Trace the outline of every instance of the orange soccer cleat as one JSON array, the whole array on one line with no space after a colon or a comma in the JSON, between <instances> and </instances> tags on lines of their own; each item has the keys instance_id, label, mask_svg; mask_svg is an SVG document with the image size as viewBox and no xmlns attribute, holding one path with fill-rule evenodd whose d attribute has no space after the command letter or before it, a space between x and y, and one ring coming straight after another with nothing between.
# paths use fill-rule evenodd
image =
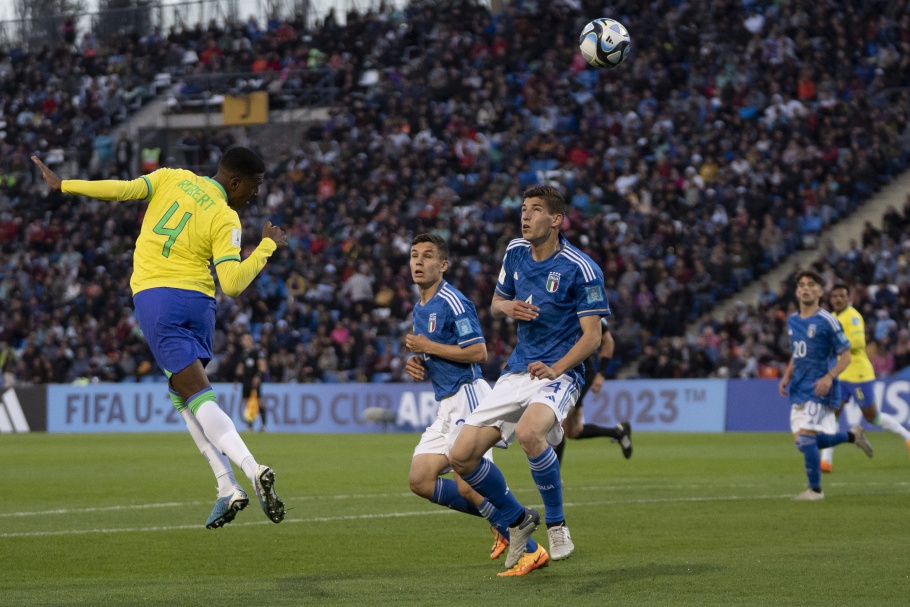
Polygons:
<instances>
[{"instance_id":1,"label":"orange soccer cleat","mask_svg":"<svg viewBox=\"0 0 910 607\"><path fill-rule=\"evenodd\" d=\"M499 577L518 576L525 575L536 569L543 567L549 562L549 555L542 545L538 545L536 552L525 552L516 565L510 569L498 574Z\"/></svg>"},{"instance_id":2,"label":"orange soccer cleat","mask_svg":"<svg viewBox=\"0 0 910 607\"><path fill-rule=\"evenodd\" d=\"M491 526L490 529L494 536L494 543L491 549L490 556L491 559L498 559L501 555L509 546L509 540L502 535L496 528Z\"/></svg>"},{"instance_id":3,"label":"orange soccer cleat","mask_svg":"<svg viewBox=\"0 0 910 607\"><path fill-rule=\"evenodd\" d=\"M822 473L832 473L833 471L833 464L829 462L823 460L822 462L821 460L820 468Z\"/></svg>"}]
</instances>

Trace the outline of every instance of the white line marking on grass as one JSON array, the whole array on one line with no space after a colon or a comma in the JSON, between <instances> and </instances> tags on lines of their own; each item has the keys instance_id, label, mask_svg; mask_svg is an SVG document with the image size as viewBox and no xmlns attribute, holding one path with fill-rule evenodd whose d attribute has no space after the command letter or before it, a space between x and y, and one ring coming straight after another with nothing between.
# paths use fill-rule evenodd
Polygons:
<instances>
[{"instance_id":1,"label":"white line marking on grass","mask_svg":"<svg viewBox=\"0 0 910 607\"><path fill-rule=\"evenodd\" d=\"M206 504L212 502L196 501L158 503L148 504L122 505L113 506L47 510L41 511L28 511L4 513L0 513L0 518L26 517L52 515L68 515L99 512L138 510L161 508L172 508ZM400 493L335 495L324 496L312 495L290 498L285 501L294 502L320 500L379 499L397 497L408 497L413 495L410 491Z\"/></svg>"},{"instance_id":2,"label":"white line marking on grass","mask_svg":"<svg viewBox=\"0 0 910 607\"><path fill-rule=\"evenodd\" d=\"M170 502L166 503L131 505L123 505L103 507L92 507L73 509L60 509L41 511L4 513L0 513L0 518L21 517L51 515L80 514L85 513L149 509L162 508L180 507L188 505L202 504L203 502Z\"/></svg>"},{"instance_id":3,"label":"white line marking on grass","mask_svg":"<svg viewBox=\"0 0 910 607\"><path fill-rule=\"evenodd\" d=\"M211 502L197 500L193 501L109 506L0 513L0 519L8 518L54 515L70 515L90 513L154 509L159 508L177 508L207 504ZM603 486L569 486L565 488L567 493L578 492L604 492L626 490L672 490L695 489L726 489L757 486L749 483L720 485L708 484L659 484L637 485L630 484ZM296 496L284 500L289 503L298 503L306 501L326 500L336 500L406 498L414 497L412 492L392 493L345 494ZM868 486L910 487L910 481L895 482L867 481L861 484ZM827 481L826 486L843 486L856 487L857 483L848 481L840 482ZM530 488L519 488L512 492L519 494L530 494L535 492ZM638 503L634 500L627 501L611 501L605 503ZM671 501L685 501L687 498L666 498ZM656 498L645 501L656 503L663 500ZM589 502L598 505L605 502Z\"/></svg>"},{"instance_id":4,"label":"white line marking on grass","mask_svg":"<svg viewBox=\"0 0 910 607\"><path fill-rule=\"evenodd\" d=\"M98 534L192 530L197 530L203 525L197 524L191 525L154 526L146 527L118 528L108 528L76 530L43 531L31 532L7 533L0 534L0 538L41 537L71 535ZM382 514L373 514L351 515L331 517L322 517L303 519L285 519L282 523L311 523L330 522L350 520L395 518L444 514L450 514L456 512L448 509L441 510L388 513ZM273 523L264 520L255 522L231 523L231 527L258 525L267 525Z\"/></svg>"},{"instance_id":5,"label":"white line marking on grass","mask_svg":"<svg viewBox=\"0 0 910 607\"><path fill-rule=\"evenodd\" d=\"M617 505L698 502L717 502L791 499L794 493L747 496L681 497L630 499L607 500L588 502L565 502L564 507L583 507ZM0 538L40 537L74 535L198 530L201 524L185 525L157 526L122 528L103 528L76 530L43 531L27 532L0 533ZM355 515L285 519L284 524L302 523L306 524L360 520L385 519L454 514L455 511L440 508L426 511L412 511L388 513L367 513ZM843 497L903 494L908 491L890 491L862 492L838 494ZM232 527L243 527L253 525L264 525L273 524L268 521L232 523ZM541 507L538 503L532 506Z\"/></svg>"}]
</instances>

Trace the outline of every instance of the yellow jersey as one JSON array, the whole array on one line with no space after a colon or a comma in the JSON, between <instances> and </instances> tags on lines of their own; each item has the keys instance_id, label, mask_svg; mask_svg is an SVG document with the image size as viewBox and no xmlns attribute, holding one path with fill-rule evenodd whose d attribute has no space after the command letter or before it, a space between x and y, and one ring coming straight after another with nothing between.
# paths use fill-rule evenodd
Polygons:
<instances>
[{"instance_id":1,"label":"yellow jersey","mask_svg":"<svg viewBox=\"0 0 910 607\"><path fill-rule=\"evenodd\" d=\"M210 266L211 259L217 269L222 287L228 295L235 296L252 281L278 246L272 239L265 238L239 271L222 272L218 264L241 261L241 226L237 212L228 205L226 192L218 182L183 169L164 168L130 181L97 181L63 180L61 190L65 193L78 194L106 200L147 200L148 205L136 243L131 281L132 294L151 288L162 287L193 290L214 297L215 285Z\"/></svg>"},{"instance_id":2,"label":"yellow jersey","mask_svg":"<svg viewBox=\"0 0 910 607\"><path fill-rule=\"evenodd\" d=\"M851 361L849 365L839 376L839 380L855 383L869 382L875 379L874 370L866 351L865 326L863 318L855 308L848 306L836 316L843 328L845 333L851 344L850 352L851 356Z\"/></svg>"}]
</instances>

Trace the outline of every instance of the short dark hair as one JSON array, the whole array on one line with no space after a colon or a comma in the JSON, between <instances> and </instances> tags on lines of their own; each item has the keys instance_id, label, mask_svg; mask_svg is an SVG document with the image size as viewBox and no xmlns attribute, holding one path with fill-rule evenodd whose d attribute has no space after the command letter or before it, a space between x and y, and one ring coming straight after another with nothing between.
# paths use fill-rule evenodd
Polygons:
<instances>
[{"instance_id":1,"label":"short dark hair","mask_svg":"<svg viewBox=\"0 0 910 607\"><path fill-rule=\"evenodd\" d=\"M836 290L841 289L845 290L846 294L849 295L851 290L849 286L847 284L843 283L837 283L829 290L832 292Z\"/></svg>"},{"instance_id":2,"label":"short dark hair","mask_svg":"<svg viewBox=\"0 0 910 607\"><path fill-rule=\"evenodd\" d=\"M548 211L552 214L557 214L565 216L567 209L567 205L563 196L557 188L547 185L539 185L531 187L524 191L522 198L524 200L531 198L539 198L543 200Z\"/></svg>"},{"instance_id":3,"label":"short dark hair","mask_svg":"<svg viewBox=\"0 0 910 607\"><path fill-rule=\"evenodd\" d=\"M820 274L812 270L803 270L797 274L796 279L797 284L803 278L808 278L813 281L819 286L824 287L824 280Z\"/></svg>"},{"instance_id":4,"label":"short dark hair","mask_svg":"<svg viewBox=\"0 0 910 607\"><path fill-rule=\"evenodd\" d=\"M434 245L438 249L441 260L447 260L449 255L449 250L448 245L445 239L435 234L427 233L423 233L415 236L412 241L411 245L412 247L418 244L428 242Z\"/></svg>"},{"instance_id":5,"label":"short dark hair","mask_svg":"<svg viewBox=\"0 0 910 607\"><path fill-rule=\"evenodd\" d=\"M261 158L254 152L247 148L240 146L236 146L227 150L223 155L219 163L219 168L235 175L245 177L265 173L265 165Z\"/></svg>"}]
</instances>

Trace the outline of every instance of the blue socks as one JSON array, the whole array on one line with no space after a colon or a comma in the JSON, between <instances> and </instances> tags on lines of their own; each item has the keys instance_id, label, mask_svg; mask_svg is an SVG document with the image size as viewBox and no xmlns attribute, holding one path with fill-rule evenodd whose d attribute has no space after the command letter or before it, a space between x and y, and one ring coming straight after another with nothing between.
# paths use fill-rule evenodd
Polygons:
<instances>
[{"instance_id":1,"label":"blue socks","mask_svg":"<svg viewBox=\"0 0 910 607\"><path fill-rule=\"evenodd\" d=\"M523 513L525 509L509 490L501 471L489 460L482 458L477 468L469 474L462 476L463 480L493 504L505 521L510 522L518 519Z\"/></svg>"},{"instance_id":2,"label":"blue socks","mask_svg":"<svg viewBox=\"0 0 910 607\"><path fill-rule=\"evenodd\" d=\"M486 518L495 529L504 537L509 538L508 522L499 510L495 508L489 500L484 500L479 509L463 498L458 491L456 482L451 479L437 478L433 496L430 501L457 511L471 515ZM527 553L537 551L537 544L533 539L529 539L526 548Z\"/></svg>"},{"instance_id":3,"label":"blue socks","mask_svg":"<svg viewBox=\"0 0 910 607\"><path fill-rule=\"evenodd\" d=\"M795 442L797 447L804 455L806 473L808 478L809 487L814 490L821 490L821 481L819 441L817 439L821 436L831 436L829 435L810 436L800 434Z\"/></svg>"},{"instance_id":4,"label":"blue socks","mask_svg":"<svg viewBox=\"0 0 910 607\"><path fill-rule=\"evenodd\" d=\"M494 506L489 501L485 499L478 509L483 517L487 519L494 528L502 535L508 539L510 538L508 524L508 522ZM533 538L529 538L526 547L526 552L535 552L537 549L537 543Z\"/></svg>"},{"instance_id":5,"label":"blue socks","mask_svg":"<svg viewBox=\"0 0 910 607\"><path fill-rule=\"evenodd\" d=\"M553 448L549 446L539 457L529 459L531 473L539 491L545 506L545 519L548 524L561 522L565 520L563 509L562 487L559 461Z\"/></svg>"},{"instance_id":6,"label":"blue socks","mask_svg":"<svg viewBox=\"0 0 910 607\"><path fill-rule=\"evenodd\" d=\"M508 523L501 514L486 498L479 507L480 514L502 535L507 538L509 538Z\"/></svg>"},{"instance_id":7,"label":"blue socks","mask_svg":"<svg viewBox=\"0 0 910 607\"><path fill-rule=\"evenodd\" d=\"M483 516L477 508L462 497L459 492L455 480L449 479L437 478L433 495L430 501L457 511L476 516Z\"/></svg>"},{"instance_id":8,"label":"blue socks","mask_svg":"<svg viewBox=\"0 0 910 607\"><path fill-rule=\"evenodd\" d=\"M816 435L817 444L820 449L836 446L842 443L849 442L849 438L847 432L840 432L833 434L820 434Z\"/></svg>"}]
</instances>

